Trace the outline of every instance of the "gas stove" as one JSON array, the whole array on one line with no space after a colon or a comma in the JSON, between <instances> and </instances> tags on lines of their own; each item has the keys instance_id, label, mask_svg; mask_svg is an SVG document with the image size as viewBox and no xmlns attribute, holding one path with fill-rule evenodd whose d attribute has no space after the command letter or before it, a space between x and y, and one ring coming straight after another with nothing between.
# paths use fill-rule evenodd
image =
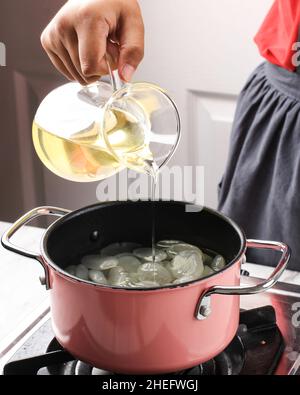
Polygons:
<instances>
[{"instance_id":1,"label":"gas stove","mask_svg":"<svg viewBox=\"0 0 300 395\"><path fill-rule=\"evenodd\" d=\"M274 288L264 294L245 296L241 297L241 303L240 324L236 336L226 349L219 355L213 359L202 364L181 372L173 372L177 375L191 375L195 376L208 375L300 375L300 286L278 283ZM93 367L81 361L74 359L67 351L63 350L56 340L51 327L50 313L47 309L32 325L26 333L14 342L2 353L1 367L3 375L113 375L113 373ZM243 277L243 283L252 285L260 280L250 277Z\"/></svg>"}]
</instances>

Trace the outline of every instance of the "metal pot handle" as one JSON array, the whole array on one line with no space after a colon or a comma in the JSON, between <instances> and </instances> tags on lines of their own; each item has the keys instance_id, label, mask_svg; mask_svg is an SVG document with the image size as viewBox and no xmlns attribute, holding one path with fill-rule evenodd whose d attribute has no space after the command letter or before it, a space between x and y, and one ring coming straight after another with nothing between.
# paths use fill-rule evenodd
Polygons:
<instances>
[{"instance_id":1,"label":"metal pot handle","mask_svg":"<svg viewBox=\"0 0 300 395\"><path fill-rule=\"evenodd\" d=\"M40 207L33 209L25 214L13 224L11 226L2 236L1 243L3 247L18 254L29 258L36 259L42 266L44 270L45 274L43 281L47 289L49 289L49 277L47 267L43 260L41 254L32 252L25 249L17 246L10 241L11 237L22 227L34 219L38 217L46 215L55 216L62 216L66 214L70 213L70 210L54 207L50 207L46 206L44 207Z\"/></svg>"},{"instance_id":2,"label":"metal pot handle","mask_svg":"<svg viewBox=\"0 0 300 395\"><path fill-rule=\"evenodd\" d=\"M211 304L211 295L215 294L230 295L244 295L255 294L267 291L270 288L274 286L286 268L291 254L290 248L285 244L281 242L253 240L247 240L247 248L270 249L268 250L278 251L282 253L278 264L268 279L254 286L234 286L230 287L224 286L214 286L204 291L200 297L195 312L195 318L198 320L204 320L212 313Z\"/></svg>"}]
</instances>

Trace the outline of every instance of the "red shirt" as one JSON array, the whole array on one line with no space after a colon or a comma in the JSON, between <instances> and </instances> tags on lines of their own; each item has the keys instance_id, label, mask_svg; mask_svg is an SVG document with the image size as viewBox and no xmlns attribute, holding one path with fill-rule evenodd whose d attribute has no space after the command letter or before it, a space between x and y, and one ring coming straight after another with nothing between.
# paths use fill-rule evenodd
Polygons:
<instances>
[{"instance_id":1,"label":"red shirt","mask_svg":"<svg viewBox=\"0 0 300 395\"><path fill-rule=\"evenodd\" d=\"M254 40L258 46L260 52L262 56L272 63L283 67L291 71L295 71L296 67L292 62L292 58L295 53L293 49L293 44L298 41L299 37L300 17L300 0L275 0L273 5L262 25Z\"/></svg>"}]
</instances>

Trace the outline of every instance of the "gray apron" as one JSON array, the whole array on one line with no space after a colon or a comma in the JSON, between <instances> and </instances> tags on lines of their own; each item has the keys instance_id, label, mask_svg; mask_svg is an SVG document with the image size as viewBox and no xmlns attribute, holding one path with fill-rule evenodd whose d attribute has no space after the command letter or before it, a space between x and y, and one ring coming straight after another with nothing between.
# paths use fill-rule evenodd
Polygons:
<instances>
[{"instance_id":1,"label":"gray apron","mask_svg":"<svg viewBox=\"0 0 300 395\"><path fill-rule=\"evenodd\" d=\"M286 242L292 248L292 257L288 269L300 271L300 75L268 63L262 63L250 77L242 91L239 98L232 133L229 157L225 173L219 186L219 209L238 223L248 238L253 238ZM250 251L247 257L248 261L275 267L278 257L274 253Z\"/></svg>"}]
</instances>

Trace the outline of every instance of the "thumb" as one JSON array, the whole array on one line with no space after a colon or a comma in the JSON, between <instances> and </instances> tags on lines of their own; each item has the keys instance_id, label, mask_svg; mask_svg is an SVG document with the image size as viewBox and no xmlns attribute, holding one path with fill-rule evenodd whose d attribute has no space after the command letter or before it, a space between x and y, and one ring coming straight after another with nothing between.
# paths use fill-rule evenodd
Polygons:
<instances>
[{"instance_id":1,"label":"thumb","mask_svg":"<svg viewBox=\"0 0 300 395\"><path fill-rule=\"evenodd\" d=\"M130 81L133 75L139 64L143 58L144 54L144 26L141 18L139 18L132 20L132 18L127 18L124 22L123 26L120 33L120 51L118 67L120 77L126 81Z\"/></svg>"}]
</instances>

